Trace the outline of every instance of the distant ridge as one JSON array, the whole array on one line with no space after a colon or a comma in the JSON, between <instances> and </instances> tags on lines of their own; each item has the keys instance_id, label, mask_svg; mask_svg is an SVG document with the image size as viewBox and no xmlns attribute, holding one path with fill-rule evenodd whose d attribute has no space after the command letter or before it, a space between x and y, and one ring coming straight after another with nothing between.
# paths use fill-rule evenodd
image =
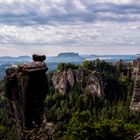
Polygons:
<instances>
[{"instance_id":1,"label":"distant ridge","mask_svg":"<svg viewBox=\"0 0 140 140\"><path fill-rule=\"evenodd\" d=\"M74 56L78 56L79 58L79 54L77 53L71 52L67 52L65 53L60 53L56 56L59 57L67 57L70 56L68 57Z\"/></svg>"},{"instance_id":2,"label":"distant ridge","mask_svg":"<svg viewBox=\"0 0 140 140\"><path fill-rule=\"evenodd\" d=\"M25 56L19 56L15 57L11 56L0 56L0 59L11 59L9 60L13 59L15 60L16 59L31 59L31 57L27 55L23 55Z\"/></svg>"},{"instance_id":3,"label":"distant ridge","mask_svg":"<svg viewBox=\"0 0 140 140\"><path fill-rule=\"evenodd\" d=\"M66 63L71 62L81 62L86 58L81 57L78 53L71 52L68 52L64 53L59 53L58 55L47 60L49 62L54 62L58 63L63 62L68 62Z\"/></svg>"}]
</instances>

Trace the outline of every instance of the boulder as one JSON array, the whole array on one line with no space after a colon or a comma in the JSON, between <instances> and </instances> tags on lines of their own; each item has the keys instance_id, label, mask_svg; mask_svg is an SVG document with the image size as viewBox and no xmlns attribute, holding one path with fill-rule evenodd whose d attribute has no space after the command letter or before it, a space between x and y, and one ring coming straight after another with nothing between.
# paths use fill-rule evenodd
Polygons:
<instances>
[{"instance_id":1,"label":"boulder","mask_svg":"<svg viewBox=\"0 0 140 140\"><path fill-rule=\"evenodd\" d=\"M32 57L34 61L38 61L43 62L46 58L46 56L44 55L33 54Z\"/></svg>"}]
</instances>

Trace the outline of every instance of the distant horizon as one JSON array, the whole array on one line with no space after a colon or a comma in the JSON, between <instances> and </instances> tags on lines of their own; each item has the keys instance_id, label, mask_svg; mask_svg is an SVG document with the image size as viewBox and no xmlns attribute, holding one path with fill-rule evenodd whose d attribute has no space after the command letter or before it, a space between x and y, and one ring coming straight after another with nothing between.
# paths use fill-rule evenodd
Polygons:
<instances>
[{"instance_id":1,"label":"distant horizon","mask_svg":"<svg viewBox=\"0 0 140 140\"><path fill-rule=\"evenodd\" d=\"M48 55L41 53L36 53L40 55L45 55L47 57L54 57L60 54L61 53L77 53L81 56L86 55L91 56L89 55L93 55L97 56L95 55L100 56L113 56L118 55L119 56L132 55L140 55L140 54L90 54L86 53L88 54L84 53L86 54L81 54L77 52L61 52L55 55ZM0 57L17 57L26 56L33 57L31 56L35 53L31 54L27 54L15 55L0 55Z\"/></svg>"}]
</instances>

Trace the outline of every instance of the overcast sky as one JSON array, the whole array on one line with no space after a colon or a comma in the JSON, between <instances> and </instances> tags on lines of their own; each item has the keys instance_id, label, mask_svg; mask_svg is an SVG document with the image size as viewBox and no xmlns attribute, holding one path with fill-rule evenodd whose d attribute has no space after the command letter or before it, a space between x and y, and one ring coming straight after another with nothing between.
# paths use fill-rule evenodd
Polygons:
<instances>
[{"instance_id":1,"label":"overcast sky","mask_svg":"<svg viewBox=\"0 0 140 140\"><path fill-rule=\"evenodd\" d=\"M140 53L140 0L0 0L0 56L9 55L15 56L20 55L31 55L32 53L36 53L45 54L49 56L56 55L61 52L77 52L81 54L135 54Z\"/></svg>"}]
</instances>

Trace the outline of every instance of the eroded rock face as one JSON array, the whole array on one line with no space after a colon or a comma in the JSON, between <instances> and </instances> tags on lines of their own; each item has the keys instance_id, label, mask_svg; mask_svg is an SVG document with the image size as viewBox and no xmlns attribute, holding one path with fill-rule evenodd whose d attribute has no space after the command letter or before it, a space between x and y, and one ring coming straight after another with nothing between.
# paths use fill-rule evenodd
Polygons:
<instances>
[{"instance_id":1,"label":"eroded rock face","mask_svg":"<svg viewBox=\"0 0 140 140\"><path fill-rule=\"evenodd\" d=\"M140 133L138 133L138 134L134 136L134 140L140 140Z\"/></svg>"},{"instance_id":2,"label":"eroded rock face","mask_svg":"<svg viewBox=\"0 0 140 140\"><path fill-rule=\"evenodd\" d=\"M97 76L96 72L89 72L85 70L78 70L74 71L70 69L66 71L56 72L52 77L52 81L55 89L59 91L59 93L64 95L65 94L69 91L70 88L77 87L78 91L82 91L85 90L89 93L98 97L103 97L104 95L105 82L104 81L102 77L98 76Z\"/></svg>"},{"instance_id":3,"label":"eroded rock face","mask_svg":"<svg viewBox=\"0 0 140 140\"><path fill-rule=\"evenodd\" d=\"M137 75L140 75L140 58L139 58L133 61L133 78L136 78Z\"/></svg>"},{"instance_id":4,"label":"eroded rock face","mask_svg":"<svg viewBox=\"0 0 140 140\"><path fill-rule=\"evenodd\" d=\"M5 91L6 95L9 100L11 111L16 121L17 126L20 139L26 139L37 140L36 138L34 139L33 138L35 134L34 131L36 130L41 131L45 133L46 137L44 140L48 140L52 139L52 134L49 132L52 132L50 126L49 127L47 123L44 124L43 111L44 113L44 101L46 97L48 84L47 79L46 72L48 68L47 67L43 61L43 58L40 56L35 56L37 57L36 61L34 61L31 63L19 65L17 68L9 68L6 70L5 83ZM32 134L28 134L31 132L32 129ZM41 136L41 133L37 134ZM35 136L38 137L40 136Z\"/></svg>"},{"instance_id":5,"label":"eroded rock face","mask_svg":"<svg viewBox=\"0 0 140 140\"><path fill-rule=\"evenodd\" d=\"M106 84L105 84L104 80L101 76L97 75L97 73L96 72L92 72L89 76L87 85L86 86L86 90L93 95L95 95L100 98L103 97L104 97L104 89Z\"/></svg>"},{"instance_id":6,"label":"eroded rock face","mask_svg":"<svg viewBox=\"0 0 140 140\"><path fill-rule=\"evenodd\" d=\"M78 91L82 91L84 87L84 80L87 74L86 70L80 70L76 71L76 81L75 82L77 83L77 87Z\"/></svg>"},{"instance_id":7,"label":"eroded rock face","mask_svg":"<svg viewBox=\"0 0 140 140\"><path fill-rule=\"evenodd\" d=\"M58 90L60 94L64 94L63 95L67 93L69 85L71 87L75 86L74 85L74 81L75 83L74 76L74 75L72 71L70 70L66 71L64 71L59 73L55 73L52 78L53 83L54 87L54 88Z\"/></svg>"}]
</instances>

